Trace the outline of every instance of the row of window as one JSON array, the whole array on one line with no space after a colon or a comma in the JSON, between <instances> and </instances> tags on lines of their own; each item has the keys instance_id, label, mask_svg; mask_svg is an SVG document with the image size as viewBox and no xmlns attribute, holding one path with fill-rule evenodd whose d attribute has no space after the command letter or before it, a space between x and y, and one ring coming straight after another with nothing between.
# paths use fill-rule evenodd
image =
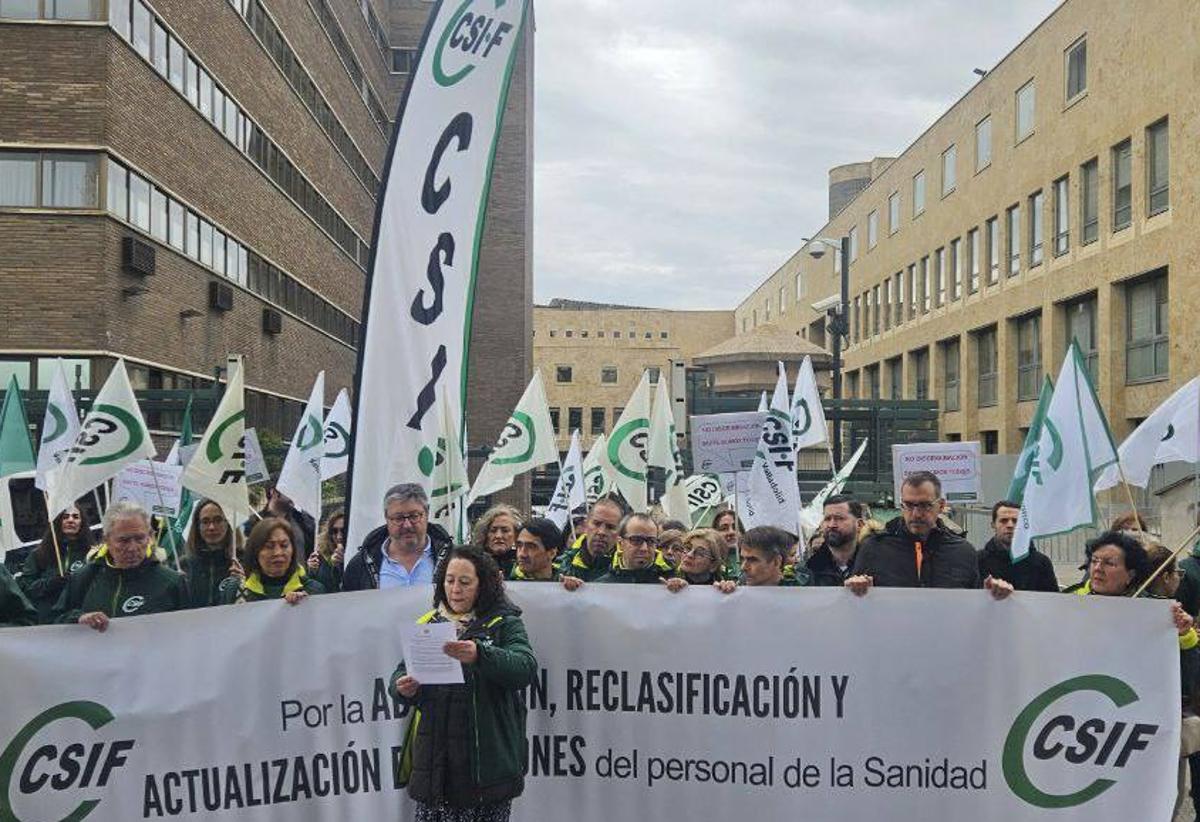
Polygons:
<instances>
[{"instance_id":1,"label":"row of window","mask_svg":"<svg viewBox=\"0 0 1200 822\"><path fill-rule=\"evenodd\" d=\"M1009 277L1021 274L1023 262L1031 269L1040 266L1045 258L1045 195L1040 189L1027 197L1023 220L1021 202L1005 210L1003 259L999 215L987 219L982 227L976 227L908 267L894 275L853 298L851 309L851 341L857 343L962 297L964 293L978 292L985 268L987 285L999 283L1002 264ZM1147 211L1152 216L1169 209L1169 121L1165 118L1146 128L1145 170ZM1116 233L1132 226L1132 140L1127 138L1110 149L1111 190L1111 230ZM1100 219L1099 196L1100 158L1092 158L1079 167L1080 245L1087 246L1098 239ZM1068 254L1071 244L1071 175L1064 175L1052 183L1052 221L1051 252L1055 257ZM1022 243L1022 229L1026 229L1026 242Z\"/></svg>"},{"instance_id":2,"label":"row of window","mask_svg":"<svg viewBox=\"0 0 1200 822\"><path fill-rule=\"evenodd\" d=\"M176 37L169 32L161 20L143 0L109 0L109 25L211 124L276 183L364 270L370 255L370 248L265 132L257 125Z\"/></svg>"},{"instance_id":3,"label":"row of window","mask_svg":"<svg viewBox=\"0 0 1200 822\"><path fill-rule=\"evenodd\" d=\"M613 340L622 338L622 332L618 330L607 332L603 330L596 330L595 336L602 339L609 335ZM577 333L573 329L565 329L561 332L565 338L573 338ZM629 329L624 336L628 339L636 339L639 333L633 329ZM669 340L669 331L658 331L659 340ZM655 332L647 330L643 332L644 339L649 340L654 339ZM579 338L586 339L592 333L588 330L580 330L578 334ZM556 338L559 333L559 329L549 329L548 334L549 338Z\"/></svg>"},{"instance_id":4,"label":"row of window","mask_svg":"<svg viewBox=\"0 0 1200 822\"><path fill-rule=\"evenodd\" d=\"M561 427L561 410L557 407L550 407L550 414L555 434L565 433L569 434L576 430L583 432L583 407L568 407L567 412L567 425L565 432ZM607 433L606 428L606 407L590 407L590 428L588 433L594 436ZM616 406L612 411L612 422L616 423L624 409Z\"/></svg>"},{"instance_id":5,"label":"row of window","mask_svg":"<svg viewBox=\"0 0 1200 822\"><path fill-rule=\"evenodd\" d=\"M310 3L351 79L357 89L372 119L385 139L390 137L392 124L381 102L371 87L361 66L328 0L310 0Z\"/></svg>"},{"instance_id":6,"label":"row of window","mask_svg":"<svg viewBox=\"0 0 1200 822\"><path fill-rule=\"evenodd\" d=\"M603 366L600 370L600 384L613 385L618 384L618 368L614 366ZM555 383L573 383L573 367L569 365L556 365ZM649 375L649 381L651 385L657 385L661 372L660 366L648 366L644 369Z\"/></svg>"},{"instance_id":7,"label":"row of window","mask_svg":"<svg viewBox=\"0 0 1200 822\"><path fill-rule=\"evenodd\" d=\"M1169 375L1168 282L1166 274L1157 274L1125 286L1125 383L1129 385L1166 379ZM1038 398L1043 380L1044 369L1041 311L1013 320L1016 344L1017 401L1032 401ZM1078 344L1094 384L1098 378L1097 299L1092 295L1062 304L1066 325L1066 337ZM997 328L992 326L972 333L976 370L976 406L983 408L997 405L1000 374ZM886 369L891 399L905 396L902 356L862 368L861 384L858 373L848 374L848 396L859 397L860 387L865 398L881 399L881 369ZM961 374L962 352L959 337L938 343L942 369L942 409L949 412L961 410ZM929 399L929 348L923 348L910 353L912 396L916 399Z\"/></svg>"},{"instance_id":8,"label":"row of window","mask_svg":"<svg viewBox=\"0 0 1200 822\"><path fill-rule=\"evenodd\" d=\"M240 242L221 227L167 193L137 172L109 158L105 158L106 209L112 215L173 249L352 347L358 344L359 325L354 319ZM95 164L97 158L90 155L86 159Z\"/></svg>"},{"instance_id":9,"label":"row of window","mask_svg":"<svg viewBox=\"0 0 1200 822\"><path fill-rule=\"evenodd\" d=\"M68 20L99 20L102 12L100 0L0 0L0 18L30 20L45 19Z\"/></svg>"}]
</instances>

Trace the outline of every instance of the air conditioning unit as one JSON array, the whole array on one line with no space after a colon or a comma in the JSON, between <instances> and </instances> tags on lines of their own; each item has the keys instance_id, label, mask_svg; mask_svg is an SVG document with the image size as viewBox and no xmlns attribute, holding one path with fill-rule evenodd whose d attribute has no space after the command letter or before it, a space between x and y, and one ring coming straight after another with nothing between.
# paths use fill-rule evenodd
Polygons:
<instances>
[{"instance_id":1,"label":"air conditioning unit","mask_svg":"<svg viewBox=\"0 0 1200 822\"><path fill-rule=\"evenodd\" d=\"M209 284L209 305L210 309L220 312L225 312L230 311L233 307L233 290L232 286L226 283L212 280Z\"/></svg>"},{"instance_id":2,"label":"air conditioning unit","mask_svg":"<svg viewBox=\"0 0 1200 822\"><path fill-rule=\"evenodd\" d=\"M269 308L263 308L263 329L264 333L276 335L282 332L282 315L279 311Z\"/></svg>"},{"instance_id":3,"label":"air conditioning unit","mask_svg":"<svg viewBox=\"0 0 1200 822\"><path fill-rule=\"evenodd\" d=\"M147 276L156 274L156 252L153 245L131 236L126 236L123 240L123 265L126 272L132 274L140 276Z\"/></svg>"}]
</instances>

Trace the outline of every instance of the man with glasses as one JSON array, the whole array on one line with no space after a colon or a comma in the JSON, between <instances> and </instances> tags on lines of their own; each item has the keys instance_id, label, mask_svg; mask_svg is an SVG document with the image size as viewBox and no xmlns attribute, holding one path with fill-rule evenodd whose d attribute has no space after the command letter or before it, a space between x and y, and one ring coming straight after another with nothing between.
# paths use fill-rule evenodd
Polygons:
<instances>
[{"instance_id":1,"label":"man with glasses","mask_svg":"<svg viewBox=\"0 0 1200 822\"><path fill-rule=\"evenodd\" d=\"M979 574L981 578L993 577L1006 580L1016 589L1058 593L1060 591L1052 561L1031 544L1028 555L1019 562L1013 563L1011 555L1011 547L1020 511L1019 503L1003 500L995 503L992 509L991 520L994 535L979 553L978 558Z\"/></svg>"},{"instance_id":2,"label":"man with glasses","mask_svg":"<svg viewBox=\"0 0 1200 822\"><path fill-rule=\"evenodd\" d=\"M929 472L916 472L905 477L901 486L901 516L888 521L883 532L868 537L860 546L852 575L844 583L857 595L864 595L871 587L980 588L980 581L975 549L969 542L939 524L938 519L945 507L939 477ZM998 600L1007 596L1014 590L1009 582L988 577L983 584Z\"/></svg>"},{"instance_id":3,"label":"man with glasses","mask_svg":"<svg viewBox=\"0 0 1200 822\"><path fill-rule=\"evenodd\" d=\"M453 544L450 536L439 526L429 522L429 500L423 488L416 483L403 483L394 486L386 492L383 505L386 523L370 532L346 567L343 579L343 591L390 588L432 584L434 571L441 556Z\"/></svg>"},{"instance_id":4,"label":"man with glasses","mask_svg":"<svg viewBox=\"0 0 1200 822\"><path fill-rule=\"evenodd\" d=\"M643 513L633 513L626 517L619 528L618 537L618 563L608 573L596 580L599 583L632 583L636 584L659 583L671 574L671 570L658 551L659 527L652 517Z\"/></svg>"}]
</instances>

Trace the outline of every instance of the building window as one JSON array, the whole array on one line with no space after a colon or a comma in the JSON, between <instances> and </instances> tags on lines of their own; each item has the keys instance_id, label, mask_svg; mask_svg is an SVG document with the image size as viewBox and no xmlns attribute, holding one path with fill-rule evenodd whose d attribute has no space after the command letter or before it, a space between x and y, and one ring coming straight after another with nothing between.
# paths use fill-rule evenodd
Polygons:
<instances>
[{"instance_id":1,"label":"building window","mask_svg":"<svg viewBox=\"0 0 1200 822\"><path fill-rule=\"evenodd\" d=\"M1000 243L998 217L993 217L986 221L988 263L989 269L988 283L993 286L999 281L1000 271Z\"/></svg>"},{"instance_id":2,"label":"building window","mask_svg":"<svg viewBox=\"0 0 1200 822\"><path fill-rule=\"evenodd\" d=\"M410 48L397 47L390 49L392 58L391 73L398 74L411 74L416 64L416 49Z\"/></svg>"},{"instance_id":3,"label":"building window","mask_svg":"<svg viewBox=\"0 0 1200 822\"><path fill-rule=\"evenodd\" d=\"M39 205L46 207L73 208L96 208L99 202L99 159L97 155L70 154L47 154L41 155L41 199ZM0 181L0 190L8 187L6 183ZM0 203L9 198L0 193ZM0 167L0 179L7 176ZM26 183L20 182L15 188L23 188ZM24 180L28 177L27 172L20 177ZM19 157L28 155L15 155Z\"/></svg>"},{"instance_id":4,"label":"building window","mask_svg":"<svg viewBox=\"0 0 1200 822\"><path fill-rule=\"evenodd\" d=\"M899 230L900 216L900 195L898 191L892 193L889 198L889 233L894 234Z\"/></svg>"},{"instance_id":5,"label":"building window","mask_svg":"<svg viewBox=\"0 0 1200 822\"><path fill-rule=\"evenodd\" d=\"M962 295L963 265L963 258L961 248L961 242L960 238L956 238L951 242L950 249L950 269L953 273L950 288L950 299L953 301L960 299Z\"/></svg>"},{"instance_id":6,"label":"building window","mask_svg":"<svg viewBox=\"0 0 1200 822\"><path fill-rule=\"evenodd\" d=\"M623 407L613 407L612 418L615 427L620 419L623 412Z\"/></svg>"},{"instance_id":7,"label":"building window","mask_svg":"<svg viewBox=\"0 0 1200 822\"><path fill-rule=\"evenodd\" d=\"M743 316L741 326L742 333L746 333L748 329L748 319Z\"/></svg>"},{"instance_id":8,"label":"building window","mask_svg":"<svg viewBox=\"0 0 1200 822\"><path fill-rule=\"evenodd\" d=\"M592 435L605 434L605 413L606 409L602 407L591 407L591 419L590 432Z\"/></svg>"},{"instance_id":9,"label":"building window","mask_svg":"<svg viewBox=\"0 0 1200 822\"><path fill-rule=\"evenodd\" d=\"M655 366L651 366L646 369L649 376L649 385L657 385L660 379L661 371L659 367Z\"/></svg>"},{"instance_id":10,"label":"building window","mask_svg":"<svg viewBox=\"0 0 1200 822\"><path fill-rule=\"evenodd\" d=\"M1036 94L1034 81L1032 80L1016 92L1016 141L1019 142L1032 134L1035 126Z\"/></svg>"},{"instance_id":11,"label":"building window","mask_svg":"<svg viewBox=\"0 0 1200 822\"><path fill-rule=\"evenodd\" d=\"M137 228L148 233L150 228L150 183L132 170L129 174L129 196L130 206L129 221Z\"/></svg>"},{"instance_id":12,"label":"building window","mask_svg":"<svg viewBox=\"0 0 1200 822\"><path fill-rule=\"evenodd\" d=\"M1042 371L1040 313L1017 320L1017 401L1036 400L1039 395L1042 379Z\"/></svg>"},{"instance_id":13,"label":"building window","mask_svg":"<svg viewBox=\"0 0 1200 822\"><path fill-rule=\"evenodd\" d=\"M980 252L980 233L978 228L972 228L968 234L967 252L969 256L969 276L968 285L969 293L975 293L979 290L981 261Z\"/></svg>"},{"instance_id":14,"label":"building window","mask_svg":"<svg viewBox=\"0 0 1200 822\"><path fill-rule=\"evenodd\" d=\"M952 145L942 153L942 196L945 197L956 189L956 146Z\"/></svg>"},{"instance_id":15,"label":"building window","mask_svg":"<svg viewBox=\"0 0 1200 822\"><path fill-rule=\"evenodd\" d=\"M1056 257L1066 254L1069 249L1070 217L1069 210L1069 178L1065 175L1054 182L1054 253Z\"/></svg>"},{"instance_id":16,"label":"building window","mask_svg":"<svg viewBox=\"0 0 1200 822\"><path fill-rule=\"evenodd\" d=\"M941 307L946 304L947 289L946 283L949 273L945 265L946 259L945 247L936 249L934 256L934 269L933 276L935 288L936 300L935 307Z\"/></svg>"},{"instance_id":17,"label":"building window","mask_svg":"<svg viewBox=\"0 0 1200 822\"><path fill-rule=\"evenodd\" d=\"M1011 207L1007 211L1008 247L1007 249L1009 262L1009 276L1016 276L1020 271L1020 210L1019 205Z\"/></svg>"},{"instance_id":18,"label":"building window","mask_svg":"<svg viewBox=\"0 0 1200 822\"><path fill-rule=\"evenodd\" d=\"M1098 239L1099 217L1099 180L1098 159L1094 158L1081 166L1081 245L1087 245Z\"/></svg>"},{"instance_id":19,"label":"building window","mask_svg":"<svg viewBox=\"0 0 1200 822\"><path fill-rule=\"evenodd\" d=\"M889 397L896 400L903 399L903 378L902 357L896 357L888 361L889 387Z\"/></svg>"},{"instance_id":20,"label":"building window","mask_svg":"<svg viewBox=\"0 0 1200 822\"><path fill-rule=\"evenodd\" d=\"M961 368L960 355L960 345L958 339L942 343L944 394L944 411L960 411L960 372Z\"/></svg>"},{"instance_id":21,"label":"building window","mask_svg":"<svg viewBox=\"0 0 1200 822\"><path fill-rule=\"evenodd\" d=\"M1086 38L1082 38L1066 50L1066 100L1070 101L1083 94L1087 89L1087 45Z\"/></svg>"},{"instance_id":22,"label":"building window","mask_svg":"<svg viewBox=\"0 0 1200 822\"><path fill-rule=\"evenodd\" d=\"M665 340L669 339L669 331L660 331L659 335L661 340ZM782 288L781 291L781 313L783 313L782 296ZM601 336L603 333L601 331Z\"/></svg>"},{"instance_id":23,"label":"building window","mask_svg":"<svg viewBox=\"0 0 1200 822\"><path fill-rule=\"evenodd\" d=\"M582 429L582 408L578 407L570 407L568 410L568 431L573 432Z\"/></svg>"},{"instance_id":24,"label":"building window","mask_svg":"<svg viewBox=\"0 0 1200 822\"><path fill-rule=\"evenodd\" d=\"M917 314L918 309L919 295L916 264L908 265L908 279L909 287L908 310L908 320L914 319ZM903 291L901 296L903 302Z\"/></svg>"},{"instance_id":25,"label":"building window","mask_svg":"<svg viewBox=\"0 0 1200 822\"><path fill-rule=\"evenodd\" d=\"M572 382L572 367L560 365L556 367L556 383L568 383Z\"/></svg>"},{"instance_id":26,"label":"building window","mask_svg":"<svg viewBox=\"0 0 1200 822\"><path fill-rule=\"evenodd\" d=\"M771 299L768 297L765 303L764 308L764 322L769 324L771 317ZM645 338L650 339L650 333L648 331Z\"/></svg>"},{"instance_id":27,"label":"building window","mask_svg":"<svg viewBox=\"0 0 1200 822\"><path fill-rule=\"evenodd\" d=\"M109 0L108 7L109 23L116 33L126 40L130 40L131 12L130 0Z\"/></svg>"},{"instance_id":28,"label":"building window","mask_svg":"<svg viewBox=\"0 0 1200 822\"><path fill-rule=\"evenodd\" d=\"M802 274L798 271L795 276L795 290L797 303L801 301L803 290Z\"/></svg>"},{"instance_id":29,"label":"building window","mask_svg":"<svg viewBox=\"0 0 1200 822\"><path fill-rule=\"evenodd\" d=\"M151 54L151 14L148 8L139 0L135 0L133 7L133 35L132 44L137 52L149 62Z\"/></svg>"},{"instance_id":30,"label":"building window","mask_svg":"<svg viewBox=\"0 0 1200 822\"><path fill-rule=\"evenodd\" d=\"M891 329L892 319L893 289L893 278L889 277L885 282L883 287L882 294L883 304L879 307L882 314L882 326L885 331Z\"/></svg>"},{"instance_id":31,"label":"building window","mask_svg":"<svg viewBox=\"0 0 1200 822\"><path fill-rule=\"evenodd\" d=\"M894 289L892 289L889 301L892 306L893 320L894 325L899 326L903 321L903 306L904 302L903 277L903 270L894 274Z\"/></svg>"},{"instance_id":32,"label":"building window","mask_svg":"<svg viewBox=\"0 0 1200 822\"><path fill-rule=\"evenodd\" d=\"M858 343L861 338L861 319L860 296L855 296L853 300L853 342Z\"/></svg>"},{"instance_id":33,"label":"building window","mask_svg":"<svg viewBox=\"0 0 1200 822\"><path fill-rule=\"evenodd\" d=\"M911 360L913 373L914 395L917 400L929 400L929 354L927 348L911 353Z\"/></svg>"},{"instance_id":34,"label":"building window","mask_svg":"<svg viewBox=\"0 0 1200 822\"><path fill-rule=\"evenodd\" d=\"M1168 284L1166 274L1128 286L1126 290L1127 330L1126 356L1127 370L1126 380L1129 384L1166 378L1168 374Z\"/></svg>"},{"instance_id":35,"label":"building window","mask_svg":"<svg viewBox=\"0 0 1200 822\"><path fill-rule=\"evenodd\" d=\"M925 172L922 170L913 177L913 216L916 217L923 213L925 206Z\"/></svg>"},{"instance_id":36,"label":"building window","mask_svg":"<svg viewBox=\"0 0 1200 822\"><path fill-rule=\"evenodd\" d=\"M566 329L565 332L565 337L568 338L573 338L574 334L573 330L571 329Z\"/></svg>"},{"instance_id":37,"label":"building window","mask_svg":"<svg viewBox=\"0 0 1200 822\"><path fill-rule=\"evenodd\" d=\"M549 410L553 429L555 434L559 434L561 430L560 423L560 409L556 407L551 407Z\"/></svg>"},{"instance_id":38,"label":"building window","mask_svg":"<svg viewBox=\"0 0 1200 822\"><path fill-rule=\"evenodd\" d=\"M1164 118L1147 129L1146 133L1148 210L1149 216L1153 216L1169 209L1169 141L1168 120Z\"/></svg>"},{"instance_id":39,"label":"building window","mask_svg":"<svg viewBox=\"0 0 1200 822\"><path fill-rule=\"evenodd\" d=\"M866 377L868 394L869 398L877 400L881 398L880 385L880 366L876 364L866 368L865 373Z\"/></svg>"},{"instance_id":40,"label":"building window","mask_svg":"<svg viewBox=\"0 0 1200 822\"><path fill-rule=\"evenodd\" d=\"M979 407L988 407L997 405L998 369L997 346L997 333L995 327L976 333L978 386L977 403Z\"/></svg>"},{"instance_id":41,"label":"building window","mask_svg":"<svg viewBox=\"0 0 1200 822\"><path fill-rule=\"evenodd\" d=\"M549 337L554 339L557 335L557 330L555 329L550 329L548 333Z\"/></svg>"},{"instance_id":42,"label":"building window","mask_svg":"<svg viewBox=\"0 0 1200 822\"><path fill-rule=\"evenodd\" d=\"M1094 386L1098 379L1097 319L1097 304L1095 296L1089 297L1069 303L1064 306L1066 317L1068 343L1073 339L1082 353Z\"/></svg>"},{"instance_id":43,"label":"building window","mask_svg":"<svg viewBox=\"0 0 1200 822\"><path fill-rule=\"evenodd\" d=\"M990 455L998 454L999 450L998 441L998 431L992 430L980 432L982 442L981 443L983 453Z\"/></svg>"},{"instance_id":44,"label":"building window","mask_svg":"<svg viewBox=\"0 0 1200 822\"><path fill-rule=\"evenodd\" d=\"M1030 252L1030 268L1035 267L1041 264L1043 260L1043 234L1044 196L1042 191L1038 191L1029 197L1029 212L1030 228L1029 232Z\"/></svg>"},{"instance_id":45,"label":"building window","mask_svg":"<svg viewBox=\"0 0 1200 822\"><path fill-rule=\"evenodd\" d=\"M873 336L878 336L880 329L880 315L881 311L880 296L881 285L875 285L872 290L871 295L871 327Z\"/></svg>"},{"instance_id":46,"label":"building window","mask_svg":"<svg viewBox=\"0 0 1200 822\"><path fill-rule=\"evenodd\" d=\"M0 206L19 207L35 207L38 203L38 167L39 155L32 153L17 153L5 152L0 154Z\"/></svg>"},{"instance_id":47,"label":"building window","mask_svg":"<svg viewBox=\"0 0 1200 822\"><path fill-rule=\"evenodd\" d=\"M849 229L849 247L850 263L852 264L858 259L858 234L857 225Z\"/></svg>"},{"instance_id":48,"label":"building window","mask_svg":"<svg viewBox=\"0 0 1200 822\"><path fill-rule=\"evenodd\" d=\"M105 174L106 178L106 207L110 214L123 221L128 221L128 173L124 167L106 158ZM0 181L3 180L3 166L4 160L0 158ZM0 203L3 199L2 189L0 189Z\"/></svg>"},{"instance_id":49,"label":"building window","mask_svg":"<svg viewBox=\"0 0 1200 822\"><path fill-rule=\"evenodd\" d=\"M992 123L990 115L975 125L975 149L976 153L975 164L975 172L979 172L991 165L992 155Z\"/></svg>"},{"instance_id":50,"label":"building window","mask_svg":"<svg viewBox=\"0 0 1200 822\"><path fill-rule=\"evenodd\" d=\"M921 274L922 294L921 313L926 314L930 311L931 305L931 283L929 273L929 257L927 256L921 259Z\"/></svg>"},{"instance_id":51,"label":"building window","mask_svg":"<svg viewBox=\"0 0 1200 822\"><path fill-rule=\"evenodd\" d=\"M878 242L878 214L877 210L872 210L868 216L868 248L871 249L875 248Z\"/></svg>"},{"instance_id":52,"label":"building window","mask_svg":"<svg viewBox=\"0 0 1200 822\"><path fill-rule=\"evenodd\" d=\"M1113 176L1113 232L1119 231L1131 225L1132 207L1132 142L1128 139L1115 146L1112 150Z\"/></svg>"}]
</instances>

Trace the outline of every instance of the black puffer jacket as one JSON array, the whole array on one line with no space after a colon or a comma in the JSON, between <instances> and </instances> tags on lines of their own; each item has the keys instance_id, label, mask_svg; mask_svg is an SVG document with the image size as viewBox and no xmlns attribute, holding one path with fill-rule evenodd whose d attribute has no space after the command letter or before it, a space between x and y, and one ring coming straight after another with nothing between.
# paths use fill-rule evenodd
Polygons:
<instances>
[{"instance_id":1,"label":"black puffer jacket","mask_svg":"<svg viewBox=\"0 0 1200 822\"><path fill-rule=\"evenodd\" d=\"M388 536L387 525L376 528L369 533L350 561L346 563L341 582L341 591L349 591L375 589L379 588L379 571L382 561L382 546ZM427 527L427 536L430 542L435 567L454 542L443 528L430 522Z\"/></svg>"},{"instance_id":2,"label":"black puffer jacket","mask_svg":"<svg viewBox=\"0 0 1200 822\"><path fill-rule=\"evenodd\" d=\"M985 579L990 576L1007 581L1017 590L1037 591L1058 593L1060 590L1052 562L1048 557L1040 552L1031 544L1029 553L1021 562L1013 563L1009 548L999 543L993 537L978 554L978 565L980 578Z\"/></svg>"},{"instance_id":3,"label":"black puffer jacket","mask_svg":"<svg viewBox=\"0 0 1200 822\"><path fill-rule=\"evenodd\" d=\"M855 561L854 574L872 576L876 587L977 588L981 586L975 549L968 541L937 525L926 540L921 541L922 555L921 569L918 575L916 548L917 539L907 531L902 517L896 517L887 523L883 532L871 535L861 544Z\"/></svg>"}]
</instances>

